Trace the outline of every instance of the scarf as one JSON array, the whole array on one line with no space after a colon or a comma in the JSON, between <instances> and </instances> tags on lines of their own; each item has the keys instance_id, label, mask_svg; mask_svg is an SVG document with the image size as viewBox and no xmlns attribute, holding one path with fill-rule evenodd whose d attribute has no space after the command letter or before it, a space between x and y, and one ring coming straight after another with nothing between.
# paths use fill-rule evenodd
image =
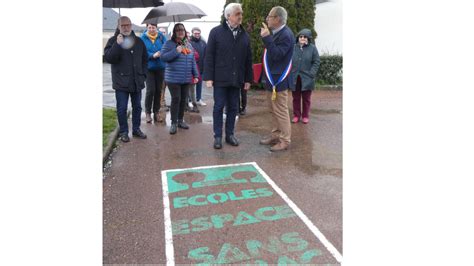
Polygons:
<instances>
[{"instance_id":1,"label":"scarf","mask_svg":"<svg viewBox=\"0 0 474 266\"><path fill-rule=\"evenodd\" d=\"M153 35L155 36L151 35L147 30L147 35L148 37L152 42L153 45L155 41L158 35L159 34Z\"/></svg>"}]
</instances>

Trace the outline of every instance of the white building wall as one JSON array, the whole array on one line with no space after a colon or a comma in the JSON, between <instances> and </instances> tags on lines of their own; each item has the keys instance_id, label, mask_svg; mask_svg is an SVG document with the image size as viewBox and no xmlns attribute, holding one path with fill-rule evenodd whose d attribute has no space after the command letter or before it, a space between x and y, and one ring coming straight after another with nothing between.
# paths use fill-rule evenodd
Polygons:
<instances>
[{"instance_id":1,"label":"white building wall","mask_svg":"<svg viewBox=\"0 0 474 266\"><path fill-rule=\"evenodd\" d=\"M315 26L315 31L317 32L318 36L316 40L316 45L320 54L329 54L331 55L338 54L342 55L343 51L342 36L342 0L331 0L331 1L319 4L316 5Z\"/></svg>"}]
</instances>

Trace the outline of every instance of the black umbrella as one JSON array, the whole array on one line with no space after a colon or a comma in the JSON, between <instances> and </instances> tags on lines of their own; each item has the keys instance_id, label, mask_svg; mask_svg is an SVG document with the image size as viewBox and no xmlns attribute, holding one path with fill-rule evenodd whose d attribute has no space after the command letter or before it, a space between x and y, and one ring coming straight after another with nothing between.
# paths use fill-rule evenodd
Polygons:
<instances>
[{"instance_id":1,"label":"black umbrella","mask_svg":"<svg viewBox=\"0 0 474 266\"><path fill-rule=\"evenodd\" d=\"M103 7L112 8L119 8L119 16L121 15L120 12L120 8L138 8L153 7L162 6L164 3L160 0L103 0Z\"/></svg>"},{"instance_id":2,"label":"black umbrella","mask_svg":"<svg viewBox=\"0 0 474 266\"><path fill-rule=\"evenodd\" d=\"M207 15L201 9L196 6L192 4L180 2L170 2L158 7L152 9L149 13L145 18L142 24L150 23L157 24L165 22L178 22L190 19L200 18Z\"/></svg>"},{"instance_id":3,"label":"black umbrella","mask_svg":"<svg viewBox=\"0 0 474 266\"><path fill-rule=\"evenodd\" d=\"M148 7L155 7L164 5L163 0L103 0L103 7L118 8L135 8L139 7L143 8Z\"/></svg>"}]
</instances>

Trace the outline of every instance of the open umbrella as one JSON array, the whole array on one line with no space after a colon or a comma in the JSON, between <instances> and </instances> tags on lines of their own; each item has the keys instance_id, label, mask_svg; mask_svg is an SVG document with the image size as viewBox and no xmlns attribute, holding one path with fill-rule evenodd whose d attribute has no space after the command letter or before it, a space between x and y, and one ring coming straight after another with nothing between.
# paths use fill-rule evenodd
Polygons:
<instances>
[{"instance_id":1,"label":"open umbrella","mask_svg":"<svg viewBox=\"0 0 474 266\"><path fill-rule=\"evenodd\" d=\"M143 7L141 8L150 7L155 7L164 5L163 0L103 0L103 7L116 8L132 8Z\"/></svg>"},{"instance_id":2,"label":"open umbrella","mask_svg":"<svg viewBox=\"0 0 474 266\"><path fill-rule=\"evenodd\" d=\"M164 5L163 0L103 0L103 7L110 8L118 8L119 10L119 16L121 15L120 8L136 8L155 7Z\"/></svg>"},{"instance_id":3,"label":"open umbrella","mask_svg":"<svg viewBox=\"0 0 474 266\"><path fill-rule=\"evenodd\" d=\"M148 23L157 24L165 22L178 22L190 19L200 18L207 15L199 8L192 4L180 2L169 2L171 3L166 3L162 6L157 7L152 9L145 18L142 24Z\"/></svg>"}]
</instances>

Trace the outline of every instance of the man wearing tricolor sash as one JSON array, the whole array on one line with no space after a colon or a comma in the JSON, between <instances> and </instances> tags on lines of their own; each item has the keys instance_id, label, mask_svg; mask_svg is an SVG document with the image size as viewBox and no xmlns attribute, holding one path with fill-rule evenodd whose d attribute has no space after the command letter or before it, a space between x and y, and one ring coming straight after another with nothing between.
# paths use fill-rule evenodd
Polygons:
<instances>
[{"instance_id":1,"label":"man wearing tricolor sash","mask_svg":"<svg viewBox=\"0 0 474 266\"><path fill-rule=\"evenodd\" d=\"M287 16L287 12L282 6L276 6L271 9L266 19L268 26L264 23L261 29L261 36L265 47L263 60L264 72L264 80L270 109L272 113L272 129L271 134L260 141L260 144L267 145L272 145L270 151L282 151L288 149L291 139L291 129L288 105L288 90L290 86L289 76L291 69L294 42L295 38L290 28L286 26Z\"/></svg>"}]
</instances>

